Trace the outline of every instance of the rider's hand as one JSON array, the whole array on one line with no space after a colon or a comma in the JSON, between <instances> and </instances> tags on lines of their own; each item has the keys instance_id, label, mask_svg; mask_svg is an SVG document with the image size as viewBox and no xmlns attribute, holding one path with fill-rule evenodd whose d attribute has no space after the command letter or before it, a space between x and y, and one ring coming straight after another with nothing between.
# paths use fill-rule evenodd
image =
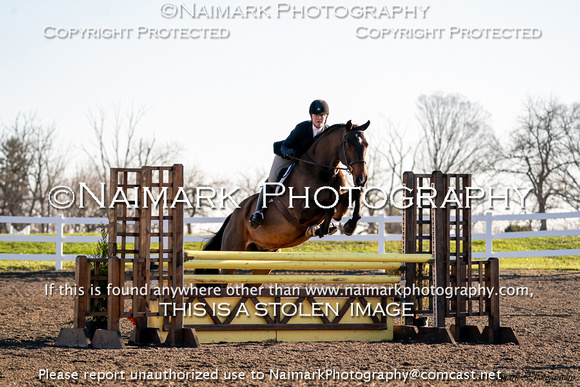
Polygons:
<instances>
[{"instance_id":1,"label":"rider's hand","mask_svg":"<svg viewBox=\"0 0 580 387\"><path fill-rule=\"evenodd\" d=\"M295 157L296 155L295 149L289 148L285 151L284 155L284 159L285 158Z\"/></svg>"}]
</instances>

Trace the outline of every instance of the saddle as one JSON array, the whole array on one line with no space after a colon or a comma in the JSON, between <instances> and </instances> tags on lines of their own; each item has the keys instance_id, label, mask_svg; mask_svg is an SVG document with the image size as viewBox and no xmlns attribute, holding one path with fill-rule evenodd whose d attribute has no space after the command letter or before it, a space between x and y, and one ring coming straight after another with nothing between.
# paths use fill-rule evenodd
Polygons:
<instances>
[{"instance_id":1,"label":"saddle","mask_svg":"<svg viewBox=\"0 0 580 387\"><path fill-rule=\"evenodd\" d=\"M298 221L295 216L290 213L286 205L280 200L278 196L273 197L275 198L270 199L268 203L273 203L275 208L281 213L286 220L300 231L300 232L305 233L314 226L318 226L324 218L324 214L310 221L306 224L303 224ZM285 180L289 177L296 163L292 163L286 170L281 178L280 177L279 184L284 184ZM278 185L275 192L278 193L281 188ZM332 233L336 232L336 228L333 224L333 231ZM314 233L315 229L310 232Z\"/></svg>"}]
</instances>

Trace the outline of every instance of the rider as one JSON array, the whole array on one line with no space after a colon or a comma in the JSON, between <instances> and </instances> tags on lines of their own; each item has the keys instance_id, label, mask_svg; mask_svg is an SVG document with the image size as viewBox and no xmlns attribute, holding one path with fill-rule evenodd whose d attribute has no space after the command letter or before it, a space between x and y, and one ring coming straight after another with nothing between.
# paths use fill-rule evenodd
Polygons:
<instances>
[{"instance_id":1,"label":"rider","mask_svg":"<svg viewBox=\"0 0 580 387\"><path fill-rule=\"evenodd\" d=\"M328 104L323 100L315 100L310 104L309 111L311 120L299 123L285 140L274 143L274 149L275 157L269 175L267 182L278 182L283 172L294 162L291 158L298 156L304 145L327 128L326 122L329 112ZM257 202L255 211L250 218L251 228L257 228L262 224L264 219L262 203L264 191L264 186L260 192Z\"/></svg>"}]
</instances>

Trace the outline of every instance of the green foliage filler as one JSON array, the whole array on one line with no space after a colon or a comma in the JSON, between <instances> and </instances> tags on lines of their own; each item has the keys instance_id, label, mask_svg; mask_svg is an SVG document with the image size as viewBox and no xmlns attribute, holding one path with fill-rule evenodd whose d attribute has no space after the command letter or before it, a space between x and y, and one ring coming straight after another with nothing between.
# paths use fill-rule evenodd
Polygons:
<instances>
[{"instance_id":1,"label":"green foliage filler","mask_svg":"<svg viewBox=\"0 0 580 387\"><path fill-rule=\"evenodd\" d=\"M100 226L101 238L93 249L92 254L87 255L90 258L99 258L108 259L108 233L107 226L101 222Z\"/></svg>"},{"instance_id":2,"label":"green foliage filler","mask_svg":"<svg viewBox=\"0 0 580 387\"><path fill-rule=\"evenodd\" d=\"M517 232L528 231L532 231L532 227L530 226L524 226L512 224L511 224L503 231L506 232Z\"/></svg>"},{"instance_id":3,"label":"green foliage filler","mask_svg":"<svg viewBox=\"0 0 580 387\"><path fill-rule=\"evenodd\" d=\"M108 232L107 225L102 223L99 225L101 236L101 238L93 248L93 253L88 255L91 272L98 271L98 276L107 278L108 274L108 265L95 262L91 262L91 259L108 259ZM107 316L92 316L87 319L87 329L90 337L92 337L97 329L106 329L107 325ZM103 298L91 304L91 311L96 312L106 312L107 304L107 299ZM100 294L106 294L108 282L107 280L100 280L93 284L90 285L100 288Z\"/></svg>"}]
</instances>

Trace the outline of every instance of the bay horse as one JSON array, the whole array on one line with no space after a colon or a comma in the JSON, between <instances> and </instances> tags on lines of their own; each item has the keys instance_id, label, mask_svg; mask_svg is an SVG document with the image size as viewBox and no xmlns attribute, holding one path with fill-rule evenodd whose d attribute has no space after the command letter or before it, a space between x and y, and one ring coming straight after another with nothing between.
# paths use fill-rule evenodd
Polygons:
<instances>
[{"instance_id":1,"label":"bay horse","mask_svg":"<svg viewBox=\"0 0 580 387\"><path fill-rule=\"evenodd\" d=\"M246 198L226 219L217 233L208 241L202 250L219 251L274 251L299 245L315 235L320 237L329 234L332 219L339 220L344 216L350 204L354 203L353 217L344 225L345 234L353 235L360 217L361 191L367 181L367 175L365 158L368 145L363 132L369 127L370 121L360 126L354 125L349 121L345 124L336 124L326 129L312 141L299 158L295 158L296 163L284 183L283 194L275 196L264 211L265 218L263 224L254 230L250 225L249 219L255 209L258 193ZM346 179L341 169L346 169L352 175L354 186L350 191L340 188L346 186ZM332 187L334 191L327 188L321 190L317 196L319 207L314 200L315 192L322 187ZM198 270L197 273L216 273L215 269ZM254 274L268 274L270 270L254 270ZM290 190L295 197L290 207ZM299 196L309 196L309 209L305 199ZM347 168L338 168L341 162ZM338 200L335 193L339 193Z\"/></svg>"}]
</instances>

